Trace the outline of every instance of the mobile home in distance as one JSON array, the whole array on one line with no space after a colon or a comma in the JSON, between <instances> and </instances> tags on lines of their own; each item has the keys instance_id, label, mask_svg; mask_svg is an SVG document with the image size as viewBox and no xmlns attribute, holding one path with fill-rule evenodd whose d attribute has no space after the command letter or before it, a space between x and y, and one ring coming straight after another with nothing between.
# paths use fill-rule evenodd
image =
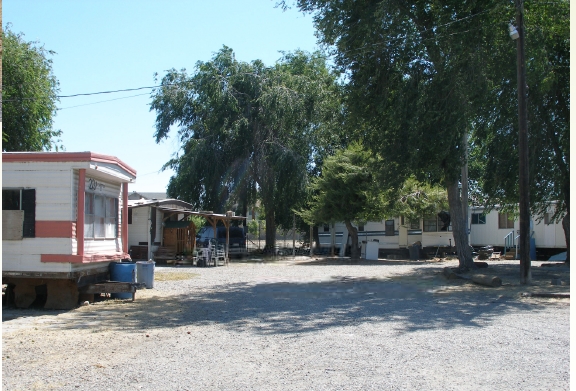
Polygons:
<instances>
[{"instance_id":1,"label":"mobile home in distance","mask_svg":"<svg viewBox=\"0 0 576 391\"><path fill-rule=\"evenodd\" d=\"M470 244L475 247L492 246L497 250L504 251L514 249L518 242L519 230L519 222L512 214L493 210L485 214L485 209L481 207L471 207L469 216L470 228ZM563 228L561 223L556 223L551 220L554 212L553 205L544 215L540 220L533 215L530 224L530 230L532 258L544 260L550 256L566 250L566 242Z\"/></svg>"},{"instance_id":2,"label":"mobile home in distance","mask_svg":"<svg viewBox=\"0 0 576 391\"><path fill-rule=\"evenodd\" d=\"M360 243L377 242L379 257L384 258L409 257L408 247L417 242L429 255L439 254L450 250L454 243L451 225L442 220L441 216L436 215L412 222L407 221L401 217L388 219L378 222L369 222L357 226ZM468 219L470 229L469 244L476 248L491 246L497 251L504 252L514 250L518 243L519 223L512 214L502 213L497 210L492 210L486 214L484 208L476 207L470 207ZM549 210L539 222L534 216L531 224L532 258L543 260L550 256L566 250L566 242L562 224L551 221L554 210ZM349 245L348 232L344 223L336 223L332 225L327 224L319 227L320 247L326 254L334 242L336 255L344 256Z\"/></svg>"},{"instance_id":3,"label":"mobile home in distance","mask_svg":"<svg viewBox=\"0 0 576 391\"><path fill-rule=\"evenodd\" d=\"M447 224L438 216L431 216L411 223L402 217L391 218L376 222L369 222L357 225L359 244L365 245L369 242L378 242L378 257L389 258L408 258L408 247L417 242L423 248L443 248L452 246L454 242L451 226ZM331 247L331 243L335 242L336 253L341 256L345 255L350 242L347 228L344 223L336 223L332 225L324 225L319 227L319 234L320 246L325 249Z\"/></svg>"},{"instance_id":4,"label":"mobile home in distance","mask_svg":"<svg viewBox=\"0 0 576 391\"><path fill-rule=\"evenodd\" d=\"M136 180L136 171L116 157L90 152L10 152L2 154L2 191L3 195L2 228L2 282L8 286L8 291L17 307L25 308L34 303L52 309L70 309L78 304L80 287L107 279L110 262L128 258L128 184Z\"/></svg>"}]
</instances>

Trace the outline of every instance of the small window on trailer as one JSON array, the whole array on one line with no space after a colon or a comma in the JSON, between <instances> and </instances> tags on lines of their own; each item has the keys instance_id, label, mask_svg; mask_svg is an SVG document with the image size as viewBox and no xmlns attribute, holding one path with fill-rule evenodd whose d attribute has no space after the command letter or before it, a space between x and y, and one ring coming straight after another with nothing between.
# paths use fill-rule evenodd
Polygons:
<instances>
[{"instance_id":1,"label":"small window on trailer","mask_svg":"<svg viewBox=\"0 0 576 391\"><path fill-rule=\"evenodd\" d=\"M11 189L7 188L2 190L2 202L3 210L20 210L24 211L24 215L22 231L22 237L32 238L35 237L35 208L36 204L35 193L35 189Z\"/></svg>"},{"instance_id":2,"label":"small window on trailer","mask_svg":"<svg viewBox=\"0 0 576 391\"><path fill-rule=\"evenodd\" d=\"M514 227L514 219L513 214L509 213L498 213L498 228L501 229L513 229Z\"/></svg>"},{"instance_id":3,"label":"small window on trailer","mask_svg":"<svg viewBox=\"0 0 576 391\"><path fill-rule=\"evenodd\" d=\"M486 224L486 215L482 213L472 213L471 218L472 216L471 223L472 224Z\"/></svg>"},{"instance_id":4,"label":"small window on trailer","mask_svg":"<svg viewBox=\"0 0 576 391\"><path fill-rule=\"evenodd\" d=\"M386 220L385 223L385 236L394 236L395 233L394 220Z\"/></svg>"}]
</instances>

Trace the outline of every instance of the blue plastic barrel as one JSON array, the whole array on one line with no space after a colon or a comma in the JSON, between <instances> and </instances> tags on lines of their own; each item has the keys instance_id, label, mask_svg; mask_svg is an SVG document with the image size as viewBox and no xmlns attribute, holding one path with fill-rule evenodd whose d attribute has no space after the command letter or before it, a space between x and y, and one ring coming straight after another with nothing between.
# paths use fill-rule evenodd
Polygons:
<instances>
[{"instance_id":1,"label":"blue plastic barrel","mask_svg":"<svg viewBox=\"0 0 576 391\"><path fill-rule=\"evenodd\" d=\"M111 262L109 266L110 274L110 281L129 282L136 282L136 263L120 262ZM123 299L132 299L132 293L128 292L126 293L112 293L111 296L112 298Z\"/></svg>"}]
</instances>

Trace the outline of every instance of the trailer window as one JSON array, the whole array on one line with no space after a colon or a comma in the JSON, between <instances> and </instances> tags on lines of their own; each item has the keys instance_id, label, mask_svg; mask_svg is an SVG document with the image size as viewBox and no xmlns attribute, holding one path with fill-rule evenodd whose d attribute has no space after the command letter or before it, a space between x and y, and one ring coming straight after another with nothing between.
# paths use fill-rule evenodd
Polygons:
<instances>
[{"instance_id":1,"label":"trailer window","mask_svg":"<svg viewBox=\"0 0 576 391\"><path fill-rule=\"evenodd\" d=\"M498 228L501 229L507 229L514 228L514 218L512 214L510 213L499 213L498 216Z\"/></svg>"},{"instance_id":2,"label":"trailer window","mask_svg":"<svg viewBox=\"0 0 576 391\"><path fill-rule=\"evenodd\" d=\"M24 214L22 230L22 237L26 237L31 238L35 237L35 208L36 204L35 199L35 189L2 189L2 204L3 210L20 210L24 211Z\"/></svg>"},{"instance_id":3,"label":"trailer window","mask_svg":"<svg viewBox=\"0 0 576 391\"><path fill-rule=\"evenodd\" d=\"M117 238L118 205L118 199L92 193L86 193L85 198L85 223L84 238Z\"/></svg>"},{"instance_id":4,"label":"trailer window","mask_svg":"<svg viewBox=\"0 0 576 391\"><path fill-rule=\"evenodd\" d=\"M442 220L439 215L430 215L423 218L423 231L426 232L452 231L452 227L449 220L445 219L445 221ZM446 223L448 225L446 228Z\"/></svg>"},{"instance_id":5,"label":"trailer window","mask_svg":"<svg viewBox=\"0 0 576 391\"><path fill-rule=\"evenodd\" d=\"M485 214L477 213L472 213L471 225L472 224L486 224L486 216Z\"/></svg>"},{"instance_id":6,"label":"trailer window","mask_svg":"<svg viewBox=\"0 0 576 391\"><path fill-rule=\"evenodd\" d=\"M395 232L394 227L394 220L386 220L385 223L385 236L394 236Z\"/></svg>"},{"instance_id":7,"label":"trailer window","mask_svg":"<svg viewBox=\"0 0 576 391\"><path fill-rule=\"evenodd\" d=\"M438 219L436 215L432 215L424 218L423 223L423 231L426 232L437 232L438 230Z\"/></svg>"}]
</instances>

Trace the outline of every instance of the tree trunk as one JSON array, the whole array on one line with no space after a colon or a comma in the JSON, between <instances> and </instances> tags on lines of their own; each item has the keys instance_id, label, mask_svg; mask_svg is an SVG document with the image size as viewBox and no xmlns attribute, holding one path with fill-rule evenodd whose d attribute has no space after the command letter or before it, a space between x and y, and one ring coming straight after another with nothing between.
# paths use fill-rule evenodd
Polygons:
<instances>
[{"instance_id":1,"label":"tree trunk","mask_svg":"<svg viewBox=\"0 0 576 391\"><path fill-rule=\"evenodd\" d=\"M562 220L562 225L564 230L566 243L567 252L566 257L566 262L569 266L570 263L569 258L569 245L570 241L569 226L569 212L567 212L567 213Z\"/></svg>"},{"instance_id":2,"label":"tree trunk","mask_svg":"<svg viewBox=\"0 0 576 391\"><path fill-rule=\"evenodd\" d=\"M358 246L358 232L356 228L352 225L350 221L345 221L345 224L352 241L351 246L351 258L355 260L359 259L361 254L360 255L360 250Z\"/></svg>"},{"instance_id":3,"label":"tree trunk","mask_svg":"<svg viewBox=\"0 0 576 391\"><path fill-rule=\"evenodd\" d=\"M266 208L266 226L265 239L266 237L265 244L265 249L269 251L274 251L275 248L276 232L275 215L274 210L270 210L269 208Z\"/></svg>"},{"instance_id":4,"label":"tree trunk","mask_svg":"<svg viewBox=\"0 0 576 391\"><path fill-rule=\"evenodd\" d=\"M313 228L313 238L315 245L314 247L316 248L320 248L319 233L319 229L318 225L314 225Z\"/></svg>"},{"instance_id":5,"label":"tree trunk","mask_svg":"<svg viewBox=\"0 0 576 391\"><path fill-rule=\"evenodd\" d=\"M450 219L452 226L452 230L459 261L459 267L460 271L466 271L474 268L474 264L468 238L467 229L463 213L462 204L459 192L458 181L456 180L447 185L448 200L450 209Z\"/></svg>"}]
</instances>

